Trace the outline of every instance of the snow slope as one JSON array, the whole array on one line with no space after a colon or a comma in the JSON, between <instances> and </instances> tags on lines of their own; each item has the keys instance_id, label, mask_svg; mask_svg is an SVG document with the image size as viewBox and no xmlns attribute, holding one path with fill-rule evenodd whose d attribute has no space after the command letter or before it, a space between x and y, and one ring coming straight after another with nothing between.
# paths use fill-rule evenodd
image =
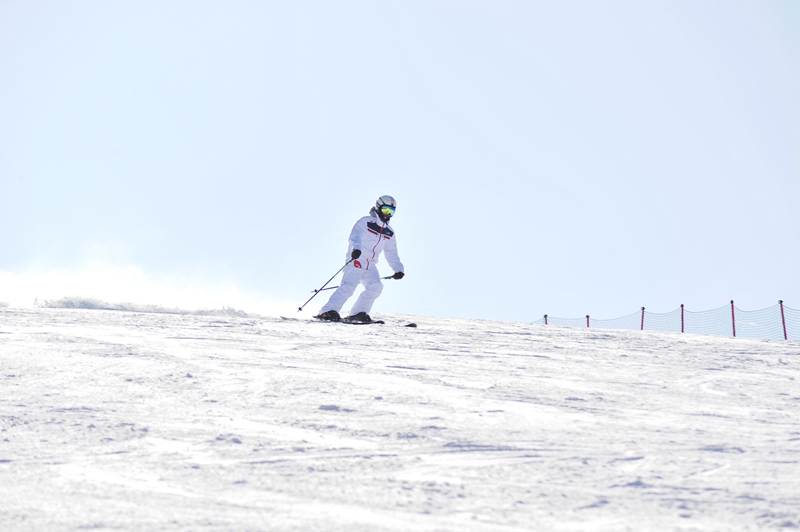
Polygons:
<instances>
[{"instance_id":1,"label":"snow slope","mask_svg":"<svg viewBox=\"0 0 800 532\"><path fill-rule=\"evenodd\" d=\"M570 329L517 323L413 317L419 329L395 326L412 317L386 315L387 325L361 327L268 318L156 314L94 310L1 308L0 313L0 524L2 530L332 531L699 530L748 530L800 528L800 342L731 339L664 333Z\"/></svg>"}]
</instances>

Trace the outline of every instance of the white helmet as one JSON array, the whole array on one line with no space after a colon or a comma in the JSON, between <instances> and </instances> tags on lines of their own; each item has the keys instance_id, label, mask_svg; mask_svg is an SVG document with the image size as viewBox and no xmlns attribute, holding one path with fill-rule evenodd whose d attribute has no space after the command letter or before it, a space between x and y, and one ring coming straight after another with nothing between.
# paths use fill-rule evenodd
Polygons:
<instances>
[{"instance_id":1,"label":"white helmet","mask_svg":"<svg viewBox=\"0 0 800 532\"><path fill-rule=\"evenodd\" d=\"M382 221L387 222L394 215L396 207L396 200L391 196L387 195L383 195L376 200L375 209L376 213Z\"/></svg>"}]
</instances>

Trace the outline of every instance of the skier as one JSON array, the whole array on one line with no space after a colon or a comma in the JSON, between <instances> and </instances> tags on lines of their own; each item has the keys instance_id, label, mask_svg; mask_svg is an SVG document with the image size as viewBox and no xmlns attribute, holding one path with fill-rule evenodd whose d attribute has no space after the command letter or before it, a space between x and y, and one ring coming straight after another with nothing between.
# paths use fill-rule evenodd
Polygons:
<instances>
[{"instance_id":1,"label":"skier","mask_svg":"<svg viewBox=\"0 0 800 532\"><path fill-rule=\"evenodd\" d=\"M348 262L345 267L341 284L334 292L327 303L321 309L316 318L331 321L341 321L339 311L353 294L359 282L366 288L360 295L351 309L348 317L342 320L353 322L371 322L369 314L374 302L382 292L383 286L376 266L381 252L385 250L387 262L394 271L393 279L403 279L404 269L397 252L396 236L388 222L395 212L396 202L393 197L385 195L379 197L367 216L363 217L356 222L349 236L349 245L346 258Z\"/></svg>"}]
</instances>

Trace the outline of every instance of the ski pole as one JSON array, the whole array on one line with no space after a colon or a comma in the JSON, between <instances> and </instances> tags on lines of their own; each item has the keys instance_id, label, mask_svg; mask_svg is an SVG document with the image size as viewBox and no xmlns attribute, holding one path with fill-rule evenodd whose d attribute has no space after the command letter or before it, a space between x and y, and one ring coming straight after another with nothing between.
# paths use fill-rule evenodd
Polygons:
<instances>
[{"instance_id":1,"label":"ski pole","mask_svg":"<svg viewBox=\"0 0 800 532\"><path fill-rule=\"evenodd\" d=\"M323 291L339 288L339 286L332 286L334 287L329 287L317 289L312 290L312 292L317 293ZM389 275L391 276L381 277L382 280L385 280L394 278L394 275Z\"/></svg>"},{"instance_id":2,"label":"ski pole","mask_svg":"<svg viewBox=\"0 0 800 532\"><path fill-rule=\"evenodd\" d=\"M319 289L315 291L315 293L302 305L298 308L298 312L302 311L305 306L320 292L324 289L326 285L332 281L347 265L355 259L351 259L348 261Z\"/></svg>"}]
</instances>

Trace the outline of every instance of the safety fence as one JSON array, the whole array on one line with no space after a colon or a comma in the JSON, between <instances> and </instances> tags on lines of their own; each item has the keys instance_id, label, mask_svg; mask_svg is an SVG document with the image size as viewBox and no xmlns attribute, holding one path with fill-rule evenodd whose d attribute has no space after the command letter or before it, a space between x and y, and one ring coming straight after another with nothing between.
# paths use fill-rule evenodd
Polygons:
<instances>
[{"instance_id":1,"label":"safety fence","mask_svg":"<svg viewBox=\"0 0 800 532\"><path fill-rule=\"evenodd\" d=\"M768 308L752 311L738 309L732 300L729 304L713 310L696 312L686 310L683 305L673 311L665 313L657 313L647 312L643 306L640 311L625 316L612 319L593 319L588 315L583 318L556 318L546 315L533 323L569 327L586 327L608 329L646 330L748 338L795 340L800 340L800 310L789 308L780 300L778 304Z\"/></svg>"}]
</instances>

